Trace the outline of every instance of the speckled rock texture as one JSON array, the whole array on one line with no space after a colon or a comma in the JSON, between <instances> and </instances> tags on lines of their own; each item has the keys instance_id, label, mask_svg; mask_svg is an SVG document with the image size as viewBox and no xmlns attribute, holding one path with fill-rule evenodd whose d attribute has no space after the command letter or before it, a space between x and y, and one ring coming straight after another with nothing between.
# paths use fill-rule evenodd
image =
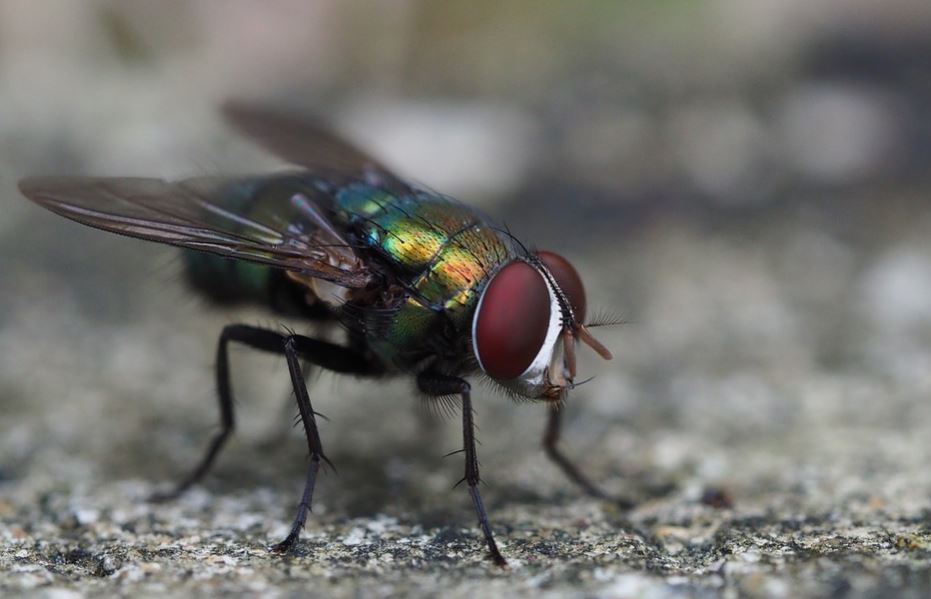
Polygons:
<instances>
[{"instance_id":1,"label":"speckled rock texture","mask_svg":"<svg viewBox=\"0 0 931 599\"><path fill-rule=\"evenodd\" d=\"M886 34L844 33L844 18L771 18L732 1L706 19L670 14L635 27L640 13L582 15L571 29L532 8L475 22L469 16L408 7L366 17L322 3L299 18L256 14L243 3L230 2L220 22L209 3L191 5L181 20L127 2L41 11L42 3L0 4L0 580L0 595L50 597L259 595L273 597L931 597L931 219L926 41L922 3L881 11ZM266 549L286 535L301 489L307 458L283 360L240 348L232 352L238 430L207 480L176 501L156 504L146 498L190 472L218 422L212 375L216 336L231 321L313 331L259 310L216 310L185 288L174 251L80 227L30 205L15 192L18 177L39 173L181 175L261 171L278 163L226 132L212 112L218 97L261 93L326 115L414 170L405 172L482 206L530 243L566 254L583 274L592 310L621 315L626 324L597 330L616 357L611 363L583 351L579 375L595 376L568 400L562 448L618 501L588 499L547 461L540 444L546 415L542 405L512 402L478 383L474 393L484 498L509 569L489 563L461 475L461 423L422 404L409 380L365 381L311 371L309 385L327 453L337 468L322 475L306 530L292 555L279 556ZM753 31L745 41L720 32Z\"/></svg>"}]
</instances>

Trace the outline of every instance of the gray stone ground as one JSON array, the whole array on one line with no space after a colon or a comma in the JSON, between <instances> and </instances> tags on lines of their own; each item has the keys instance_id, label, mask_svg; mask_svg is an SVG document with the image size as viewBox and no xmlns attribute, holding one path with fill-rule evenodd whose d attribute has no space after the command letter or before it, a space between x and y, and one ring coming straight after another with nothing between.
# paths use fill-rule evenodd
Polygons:
<instances>
[{"instance_id":1,"label":"gray stone ground","mask_svg":"<svg viewBox=\"0 0 931 599\"><path fill-rule=\"evenodd\" d=\"M57 4L52 12L0 2L0 533L0 594L54 597L253 594L273 596L820 597L928 597L931 592L931 207L928 197L927 35L897 37L921 19L883 8L884 35L821 36L827 17L799 23L723 2L710 19L635 22L620 35L598 11L572 31L529 20L530 8L480 23L460 14L419 19L414 8L375 19L388 33L349 52L353 21L330 5L256 29L249 3L224 3L222 22L206 4L191 5L185 18L107 3ZM211 371L216 335L230 321L305 328L260 312L211 310L182 286L177 257L170 250L81 228L26 203L14 190L18 177L38 172L177 175L264 169L276 162L234 143L212 116L213 99L233 92L305 100L390 152L430 183L478 202L528 240L566 253L583 273L592 306L623 314L628 324L598 332L617 357L609 364L586 352L579 363L583 376L594 375L569 401L563 447L609 492L636 503L631 510L586 498L549 464L538 447L545 414L539 406L512 403L481 387L475 394L485 499L509 570L488 564L461 476L460 433L457 420L433 416L412 397L410 381L355 381L315 372L310 385L328 453L339 470L320 479L313 513L295 555L280 558L265 548L285 535L302 485L306 457L282 360L237 349L233 357L240 428L209 478L178 502L154 505L145 498L185 474L202 453L217 418ZM282 94L302 67L307 93Z\"/></svg>"}]
</instances>

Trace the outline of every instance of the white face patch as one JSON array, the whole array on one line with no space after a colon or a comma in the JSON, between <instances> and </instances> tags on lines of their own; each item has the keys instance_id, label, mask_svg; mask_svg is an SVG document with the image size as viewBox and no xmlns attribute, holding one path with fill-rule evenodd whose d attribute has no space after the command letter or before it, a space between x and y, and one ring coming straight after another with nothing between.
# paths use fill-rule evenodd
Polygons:
<instances>
[{"instance_id":1,"label":"white face patch","mask_svg":"<svg viewBox=\"0 0 931 599\"><path fill-rule=\"evenodd\" d=\"M546 336L539 352L525 372L515 379L520 381L520 385L528 390L541 390L549 382L544 378L551 364L553 355L556 349L562 329L562 315L560 305L555 291L547 280L547 288L550 300L550 317Z\"/></svg>"}]
</instances>

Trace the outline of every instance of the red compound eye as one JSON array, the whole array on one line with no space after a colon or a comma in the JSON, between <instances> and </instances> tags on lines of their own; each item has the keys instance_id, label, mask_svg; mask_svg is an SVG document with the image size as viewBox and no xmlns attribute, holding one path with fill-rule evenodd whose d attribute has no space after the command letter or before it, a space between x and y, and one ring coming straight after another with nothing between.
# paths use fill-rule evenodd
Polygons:
<instances>
[{"instance_id":1,"label":"red compound eye","mask_svg":"<svg viewBox=\"0 0 931 599\"><path fill-rule=\"evenodd\" d=\"M536 254L550 272L563 292L567 297L573 309L576 321L580 324L584 323L586 306L586 298L583 284L579 275L572 265L560 255L547 251L540 251Z\"/></svg>"},{"instance_id":2,"label":"red compound eye","mask_svg":"<svg viewBox=\"0 0 931 599\"><path fill-rule=\"evenodd\" d=\"M550 299L547 285L542 275L530 265L521 261L513 261L497 272L487 286L475 317L474 331L474 347L482 369L491 377L503 380L515 378L526 371L540 350L546 338L550 316Z\"/></svg>"}]
</instances>

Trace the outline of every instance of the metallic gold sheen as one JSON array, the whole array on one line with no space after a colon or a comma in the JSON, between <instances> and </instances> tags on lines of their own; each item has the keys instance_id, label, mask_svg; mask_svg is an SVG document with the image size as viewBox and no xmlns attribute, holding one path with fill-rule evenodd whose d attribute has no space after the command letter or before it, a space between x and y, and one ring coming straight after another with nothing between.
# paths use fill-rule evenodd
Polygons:
<instances>
[{"instance_id":1,"label":"metallic gold sheen","mask_svg":"<svg viewBox=\"0 0 931 599\"><path fill-rule=\"evenodd\" d=\"M467 338L473 312L481 290L500 265L514 258L515 254L509 239L490 226L487 220L472 208L442 196L420 191L399 197L372 186L356 183L347 186L336 194L336 208L344 222L360 232L363 243L380 254L402 273L408 284L408 294L398 305L388 326L374 327L376 338L371 339L376 346L381 339L386 352L392 347L401 352L419 348L441 322L449 322Z\"/></svg>"}]
</instances>

